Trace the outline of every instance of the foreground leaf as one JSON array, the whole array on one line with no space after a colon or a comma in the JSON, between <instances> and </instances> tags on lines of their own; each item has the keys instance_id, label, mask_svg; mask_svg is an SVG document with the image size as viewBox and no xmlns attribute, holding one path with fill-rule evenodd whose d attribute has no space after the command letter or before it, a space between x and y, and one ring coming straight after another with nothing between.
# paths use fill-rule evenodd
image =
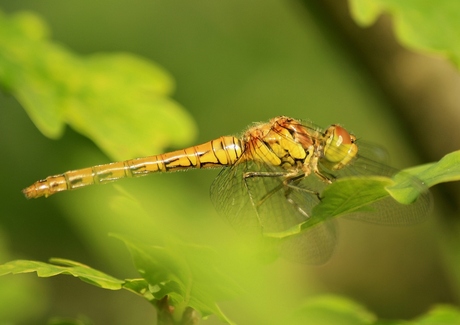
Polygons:
<instances>
[{"instance_id":1,"label":"foreground leaf","mask_svg":"<svg viewBox=\"0 0 460 325\"><path fill-rule=\"evenodd\" d=\"M81 263L63 259L52 259L53 264L36 261L18 260L13 261L0 265L0 276L8 274L15 274L36 272L39 277L49 277L61 274L71 275L75 277L79 278L83 281L101 288L112 290L118 290L122 288L124 281L115 278Z\"/></svg>"},{"instance_id":2,"label":"foreground leaf","mask_svg":"<svg viewBox=\"0 0 460 325\"><path fill-rule=\"evenodd\" d=\"M233 296L237 285L225 274L221 270L226 269L221 265L217 266L222 260L214 251L206 247L176 243L168 243L168 247L136 243L123 237L116 236L124 241L132 256L136 267L141 275L151 285L151 292L156 300L161 300L165 297L169 296L169 303L181 314L190 306L204 317L214 314L227 323L233 324L222 312L216 303L216 301Z\"/></svg>"}]
</instances>

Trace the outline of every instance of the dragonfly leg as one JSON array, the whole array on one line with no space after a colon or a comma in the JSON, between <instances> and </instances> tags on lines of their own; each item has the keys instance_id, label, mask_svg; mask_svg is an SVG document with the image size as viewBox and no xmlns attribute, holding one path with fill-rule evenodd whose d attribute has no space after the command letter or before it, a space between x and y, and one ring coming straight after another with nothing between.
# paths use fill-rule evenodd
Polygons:
<instances>
[{"instance_id":1,"label":"dragonfly leg","mask_svg":"<svg viewBox=\"0 0 460 325\"><path fill-rule=\"evenodd\" d=\"M252 178L263 177L284 177L289 173L285 172L247 172L243 174L243 180L248 194L253 207L255 208L257 217L260 225L263 226L263 223L258 213L258 207L260 206L275 193L283 187L283 183L281 183L263 196L260 200L256 201L253 196L248 183L248 179Z\"/></svg>"},{"instance_id":2,"label":"dragonfly leg","mask_svg":"<svg viewBox=\"0 0 460 325\"><path fill-rule=\"evenodd\" d=\"M320 193L317 191L312 190L305 188L299 187L294 183L301 180L306 176L302 175L298 175L298 176L291 178L286 179L283 183L288 188L286 191L286 195L289 195L292 190L293 189L307 193L314 195L320 200L321 200Z\"/></svg>"},{"instance_id":3,"label":"dragonfly leg","mask_svg":"<svg viewBox=\"0 0 460 325\"><path fill-rule=\"evenodd\" d=\"M247 182L247 179L251 178L262 177L285 177L289 173L285 172L247 172L243 174L243 177L245 185L245 186L250 196L253 206L259 206L265 202L266 200L283 187L284 183L281 183L263 196L258 202L254 202L253 198L252 197L250 189L249 191L249 186Z\"/></svg>"},{"instance_id":4,"label":"dragonfly leg","mask_svg":"<svg viewBox=\"0 0 460 325\"><path fill-rule=\"evenodd\" d=\"M288 173L286 172L247 172L243 174L243 179L258 177L280 177L288 175Z\"/></svg>"},{"instance_id":5,"label":"dragonfly leg","mask_svg":"<svg viewBox=\"0 0 460 325\"><path fill-rule=\"evenodd\" d=\"M300 187L295 184L297 182L303 179L305 176L304 174L300 174L293 177L287 178L283 182L285 189L284 195L287 201L294 206L297 211L298 211L307 218L311 217L310 216L308 212L304 210L301 206L290 197L291 192L294 190L300 191L314 195L318 198L319 202L321 200L320 193L316 191Z\"/></svg>"},{"instance_id":6,"label":"dragonfly leg","mask_svg":"<svg viewBox=\"0 0 460 325\"><path fill-rule=\"evenodd\" d=\"M309 218L308 212L306 211L290 197L291 190L296 190L304 192L309 193L316 196L320 200L321 200L319 192L299 187L294 184L307 176L303 173L299 173L275 172L248 172L243 175L246 188L248 191L253 206L258 207L260 206L273 195L280 190L284 188L284 195L287 201L294 206L297 211L298 211L307 218ZM268 192L260 199L256 203L254 200L246 180L249 178L253 178L255 177L284 177L284 180L277 186L272 189Z\"/></svg>"},{"instance_id":7,"label":"dragonfly leg","mask_svg":"<svg viewBox=\"0 0 460 325\"><path fill-rule=\"evenodd\" d=\"M319 162L318 164L319 157L317 156L313 156L310 163L312 167L314 174L318 177L323 181L329 184L331 184L335 179L336 178L332 175L327 175L322 173L319 169Z\"/></svg>"}]
</instances>

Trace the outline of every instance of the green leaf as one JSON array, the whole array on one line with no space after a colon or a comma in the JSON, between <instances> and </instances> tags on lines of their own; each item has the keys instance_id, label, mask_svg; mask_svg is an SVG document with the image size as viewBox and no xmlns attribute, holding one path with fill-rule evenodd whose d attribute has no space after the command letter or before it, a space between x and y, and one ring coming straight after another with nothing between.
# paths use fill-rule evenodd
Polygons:
<instances>
[{"instance_id":1,"label":"green leaf","mask_svg":"<svg viewBox=\"0 0 460 325\"><path fill-rule=\"evenodd\" d=\"M396 35L402 43L410 48L430 53L434 53L445 57L452 61L460 69L460 43L458 42L460 26L460 1L440 0L436 1L428 0L350 0L351 13L357 23L363 26L370 26L382 13L389 13L392 17L394 22Z\"/></svg>"},{"instance_id":2,"label":"green leaf","mask_svg":"<svg viewBox=\"0 0 460 325\"><path fill-rule=\"evenodd\" d=\"M62 259L51 259L52 264L37 261L17 260L0 265L0 276L8 274L15 274L36 272L39 277L49 277L61 274L71 275L80 279L83 281L101 288L112 290L118 290L122 288L124 281L117 279L102 272L96 270L86 265L68 260Z\"/></svg>"},{"instance_id":3,"label":"green leaf","mask_svg":"<svg viewBox=\"0 0 460 325\"><path fill-rule=\"evenodd\" d=\"M36 272L39 277L49 277L62 274L74 276L85 282L104 289L115 290L125 289L138 295L146 299L151 302L154 300L153 296L150 291L150 285L143 279L132 279L120 280L101 272L81 263L65 259L53 258L47 263L37 261L23 260L17 260L8 262L4 264L0 265L0 275L28 273Z\"/></svg>"},{"instance_id":4,"label":"green leaf","mask_svg":"<svg viewBox=\"0 0 460 325\"><path fill-rule=\"evenodd\" d=\"M460 180L460 151L455 151L445 156L437 162L406 169L395 175L392 179L384 177L356 177L344 178L339 180L327 187L323 193L323 199L313 210L312 219L301 225L300 230L311 227L320 222L338 216L356 212L365 212L370 210L372 204L391 195L397 201L404 205L411 205L421 194L425 195L428 188L440 183ZM429 208L427 201L426 207Z\"/></svg>"},{"instance_id":5,"label":"green leaf","mask_svg":"<svg viewBox=\"0 0 460 325\"><path fill-rule=\"evenodd\" d=\"M314 226L327 220L351 213L372 211L371 204L389 196L389 194L385 187L395 183L389 178L377 176L375 177L352 177L340 179L330 185L323 191L321 202L313 208L311 217L307 220L285 231L277 233L265 233L264 235L268 237L281 238L298 234L298 233Z\"/></svg>"},{"instance_id":6,"label":"green leaf","mask_svg":"<svg viewBox=\"0 0 460 325\"><path fill-rule=\"evenodd\" d=\"M123 287L127 290L137 294L143 297L149 301L151 302L155 299L150 290L148 282L143 279L126 279L124 284Z\"/></svg>"},{"instance_id":7,"label":"green leaf","mask_svg":"<svg viewBox=\"0 0 460 325\"><path fill-rule=\"evenodd\" d=\"M120 236L115 236L124 242L130 251L136 267L141 276L150 284L150 291L156 300L160 300L167 296L169 297L169 302L175 309L180 316L187 307L193 308L205 317L212 314L217 315L220 319L229 324L233 324L222 312L215 301L233 296L237 285L225 274L221 270L226 269L222 267L223 260L212 250L203 246L168 242L167 246L146 245L134 242Z\"/></svg>"},{"instance_id":8,"label":"green leaf","mask_svg":"<svg viewBox=\"0 0 460 325\"><path fill-rule=\"evenodd\" d=\"M372 177L364 178L356 177L339 180L327 187L322 194L323 198L320 204L314 207L312 214L318 222L333 217L348 214L354 212L370 211L369 205L390 195L384 188L394 183L391 179L384 177Z\"/></svg>"},{"instance_id":9,"label":"green leaf","mask_svg":"<svg viewBox=\"0 0 460 325\"><path fill-rule=\"evenodd\" d=\"M51 138L61 137L66 124L91 139L110 156L117 160L148 155L163 151L165 147L186 145L194 136L196 131L191 117L182 107L170 98L173 88L173 80L166 71L153 63L139 57L125 53L101 54L82 56L73 53L61 46L48 40L48 29L38 16L28 13L21 13L9 17L0 12L0 83L18 99L41 132Z\"/></svg>"},{"instance_id":10,"label":"green leaf","mask_svg":"<svg viewBox=\"0 0 460 325\"><path fill-rule=\"evenodd\" d=\"M410 224L422 221L431 207L431 196L422 180L403 170L392 178L380 176L358 177L350 177L339 179L327 187L321 195L321 202L313 208L311 216L307 220L284 231L275 233L264 233L265 236L279 239L295 235L326 221L341 216L346 216L355 219L379 224L394 225Z\"/></svg>"},{"instance_id":11,"label":"green leaf","mask_svg":"<svg viewBox=\"0 0 460 325\"><path fill-rule=\"evenodd\" d=\"M440 160L438 162L415 167L404 171L415 176L426 184L426 186L431 187L437 184L445 182L457 181L460 180L460 151L456 151L446 155Z\"/></svg>"},{"instance_id":12,"label":"green leaf","mask_svg":"<svg viewBox=\"0 0 460 325\"><path fill-rule=\"evenodd\" d=\"M428 188L440 183L460 180L460 151L456 151L444 156L439 162L414 167L404 170L403 173L395 176L396 184L387 188L392 196L402 203L406 200L410 200L416 197L420 194L420 188L407 183L400 176L405 174L409 174L414 176L422 182L424 186Z\"/></svg>"},{"instance_id":13,"label":"green leaf","mask_svg":"<svg viewBox=\"0 0 460 325\"><path fill-rule=\"evenodd\" d=\"M337 324L344 325L359 325L372 324L376 321L376 316L369 312L364 307L349 299L343 297L331 295L324 295L322 296L317 296L309 299L295 312L288 323L294 325L300 324L331 325Z\"/></svg>"}]
</instances>

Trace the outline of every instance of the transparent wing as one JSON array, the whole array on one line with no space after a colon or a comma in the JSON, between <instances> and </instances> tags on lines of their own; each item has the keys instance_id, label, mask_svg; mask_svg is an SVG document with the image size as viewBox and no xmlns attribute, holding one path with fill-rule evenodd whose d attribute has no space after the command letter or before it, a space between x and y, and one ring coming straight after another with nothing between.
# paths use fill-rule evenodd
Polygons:
<instances>
[{"instance_id":1,"label":"transparent wing","mask_svg":"<svg viewBox=\"0 0 460 325\"><path fill-rule=\"evenodd\" d=\"M282 239L280 245L280 254L287 259L298 263L313 264L322 264L328 261L331 257L336 246L337 236L337 230L336 223L333 219L328 221L323 222L301 233Z\"/></svg>"},{"instance_id":2,"label":"transparent wing","mask_svg":"<svg viewBox=\"0 0 460 325\"><path fill-rule=\"evenodd\" d=\"M211 198L218 212L227 218L232 225L240 232L255 234L261 236L270 233L281 233L309 219L310 210L320 201L316 193L315 186L309 187L307 182L301 181L293 182L288 187L284 182L286 178L286 170L265 164L260 164L253 161L246 161L225 169L220 173L213 183L211 189ZM311 264L317 264L324 263L332 255L336 241L335 223L327 221L299 234L280 239L277 248L283 256L296 261ZM308 177L316 184L315 177Z\"/></svg>"},{"instance_id":3,"label":"transparent wing","mask_svg":"<svg viewBox=\"0 0 460 325\"><path fill-rule=\"evenodd\" d=\"M243 174L247 171L246 164L236 164L231 167L225 167L219 174L213 182L210 191L211 199L218 213L227 218L231 225L239 231L251 234L260 234L261 230L256 209L252 203L246 186L243 180Z\"/></svg>"}]
</instances>

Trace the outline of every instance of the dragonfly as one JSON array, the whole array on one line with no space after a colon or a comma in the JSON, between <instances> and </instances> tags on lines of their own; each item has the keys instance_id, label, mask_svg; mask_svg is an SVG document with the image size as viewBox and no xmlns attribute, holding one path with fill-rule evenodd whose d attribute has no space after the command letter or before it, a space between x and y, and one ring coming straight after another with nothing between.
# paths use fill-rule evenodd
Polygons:
<instances>
[{"instance_id":1,"label":"dragonfly","mask_svg":"<svg viewBox=\"0 0 460 325\"><path fill-rule=\"evenodd\" d=\"M241 137L223 136L203 144L163 154L100 165L66 172L39 180L22 191L27 198L48 197L58 192L72 190L91 185L108 183L119 179L143 176L153 173L194 169L223 168L211 185L211 198L217 211L228 219L229 223L242 232L262 234L282 232L302 223L309 222L313 208L321 202L321 194L327 187L338 179L350 176L380 175L390 177L395 175L397 171L381 163L382 150L362 143L342 126L335 124L323 129L311 123L280 115L266 122L255 124L247 129ZM303 232L282 240L277 246L285 257L309 264L322 264L330 258L335 248L337 233L334 220L328 220L317 224ZM427 191L422 191L416 203L408 205L399 204L390 197L377 205L377 213L358 214L358 219L382 224L408 224L418 222L423 219L430 205L430 196ZM422 186L421 182L413 178L414 186Z\"/></svg>"}]
</instances>

